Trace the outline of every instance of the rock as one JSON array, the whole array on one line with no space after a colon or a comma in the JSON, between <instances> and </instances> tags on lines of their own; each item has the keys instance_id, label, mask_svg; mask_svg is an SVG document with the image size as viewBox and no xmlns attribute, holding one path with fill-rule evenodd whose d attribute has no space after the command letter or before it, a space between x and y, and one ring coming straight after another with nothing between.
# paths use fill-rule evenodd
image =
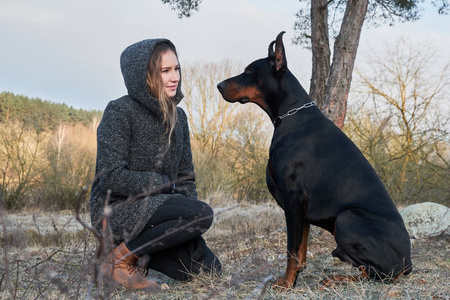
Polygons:
<instances>
[{"instance_id":1,"label":"rock","mask_svg":"<svg viewBox=\"0 0 450 300\"><path fill-rule=\"evenodd\" d=\"M450 234L450 209L446 206L430 202L422 203L411 205L399 211L411 238L429 238L443 234Z\"/></svg>"}]
</instances>

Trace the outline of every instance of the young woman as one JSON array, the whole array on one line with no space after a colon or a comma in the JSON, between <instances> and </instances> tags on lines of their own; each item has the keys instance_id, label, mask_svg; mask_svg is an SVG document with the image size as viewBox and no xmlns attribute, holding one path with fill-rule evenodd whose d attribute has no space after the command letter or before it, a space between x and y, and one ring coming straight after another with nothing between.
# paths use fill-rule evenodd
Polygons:
<instances>
[{"instance_id":1,"label":"young woman","mask_svg":"<svg viewBox=\"0 0 450 300\"><path fill-rule=\"evenodd\" d=\"M213 211L207 204L197 199L196 187L187 119L185 112L176 105L184 98L181 89L181 72L175 47L168 39L149 39L134 44L126 48L121 55L121 68L128 94L109 103L106 108L97 133L97 146L96 179L92 185L90 203L91 221L97 230L104 233L106 227L111 233L116 247L100 271L104 277L108 277L128 288L147 288L153 284L139 270L139 266L156 270L178 280L188 280L193 275L201 270L218 272L221 267L219 260L207 246L201 235L212 225Z\"/></svg>"}]
</instances>

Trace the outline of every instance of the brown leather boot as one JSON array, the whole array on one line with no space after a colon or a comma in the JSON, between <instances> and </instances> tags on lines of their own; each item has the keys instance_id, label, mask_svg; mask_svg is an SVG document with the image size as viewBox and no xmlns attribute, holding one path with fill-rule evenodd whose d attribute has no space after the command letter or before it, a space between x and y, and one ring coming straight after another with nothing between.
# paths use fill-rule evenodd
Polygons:
<instances>
[{"instance_id":1,"label":"brown leather boot","mask_svg":"<svg viewBox=\"0 0 450 300\"><path fill-rule=\"evenodd\" d=\"M140 289L153 288L157 287L156 281L148 280L143 274L142 269L138 267L138 257L127 248L123 242L115 248L107 259L100 272L102 276L112 280L128 289Z\"/></svg>"}]
</instances>

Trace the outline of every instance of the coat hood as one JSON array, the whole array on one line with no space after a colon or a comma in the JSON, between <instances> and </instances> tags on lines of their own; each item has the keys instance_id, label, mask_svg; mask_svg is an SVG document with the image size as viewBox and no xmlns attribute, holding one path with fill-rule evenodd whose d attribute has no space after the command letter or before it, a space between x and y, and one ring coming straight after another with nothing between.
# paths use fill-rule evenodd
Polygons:
<instances>
[{"instance_id":1,"label":"coat hood","mask_svg":"<svg viewBox=\"0 0 450 300\"><path fill-rule=\"evenodd\" d=\"M148 88L146 80L147 78L147 70L151 54L158 43L166 42L172 45L174 44L166 39L161 38L159 39L147 39L128 46L121 54L120 63L122 73L129 96L142 103L158 116L163 115L159 105L158 99L152 97ZM179 82L177 92L174 98L175 103L177 104L182 100L183 96L181 89L181 73Z\"/></svg>"}]
</instances>

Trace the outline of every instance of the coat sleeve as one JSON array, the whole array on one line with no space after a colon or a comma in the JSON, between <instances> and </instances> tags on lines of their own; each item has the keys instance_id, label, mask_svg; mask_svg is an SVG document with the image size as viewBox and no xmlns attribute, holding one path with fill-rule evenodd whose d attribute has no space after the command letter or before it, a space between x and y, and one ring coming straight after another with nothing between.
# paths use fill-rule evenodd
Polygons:
<instances>
[{"instance_id":1,"label":"coat sleeve","mask_svg":"<svg viewBox=\"0 0 450 300\"><path fill-rule=\"evenodd\" d=\"M176 191L182 194L187 197L197 199L197 195L195 181L195 175L193 162L189 131L189 126L187 121L187 117L184 111L180 108L177 110L179 111L180 125L183 126L183 151L181 159L178 168L178 172L177 177L180 181L176 185Z\"/></svg>"},{"instance_id":2,"label":"coat sleeve","mask_svg":"<svg viewBox=\"0 0 450 300\"><path fill-rule=\"evenodd\" d=\"M97 178L99 186L104 192L111 191L111 195L126 198L150 191L156 191L157 187L164 183L164 179L162 174L146 171L127 170L128 162L128 152L131 136L131 130L129 118L125 109L116 104L112 100L105 109L102 120L97 131Z\"/></svg>"}]
</instances>

